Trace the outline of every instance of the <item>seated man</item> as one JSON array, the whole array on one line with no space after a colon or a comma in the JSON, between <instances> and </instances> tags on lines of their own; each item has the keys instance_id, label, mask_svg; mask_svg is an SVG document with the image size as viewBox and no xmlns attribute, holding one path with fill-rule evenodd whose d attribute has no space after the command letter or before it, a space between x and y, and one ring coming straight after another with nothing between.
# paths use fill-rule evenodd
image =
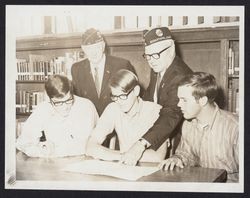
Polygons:
<instances>
[{"instance_id":1,"label":"seated man","mask_svg":"<svg viewBox=\"0 0 250 198\"><path fill-rule=\"evenodd\" d=\"M185 166L198 166L212 168L225 169L228 174L228 181L238 181L238 175L239 166L238 157L238 117L229 112L219 109L217 105L214 101L218 91L218 87L215 78L211 74L200 72L195 72L195 73L187 76L181 81L178 87L178 93L177 93L179 100L178 106L180 107L185 119L187 119L183 124L181 141L177 148L175 155L163 161L159 166L161 168L173 170L175 166L182 168Z\"/></svg>"},{"instance_id":2,"label":"seated man","mask_svg":"<svg viewBox=\"0 0 250 198\"><path fill-rule=\"evenodd\" d=\"M76 96L72 94L72 86L67 77L59 75L54 75L49 78L45 85L45 90L50 100L40 104L30 116L24 124L23 130L17 140L16 145L17 149L31 157L61 157L85 154L86 143L92 130L95 126L98 116L97 112L94 105L90 100Z\"/></svg>"},{"instance_id":3,"label":"seated man","mask_svg":"<svg viewBox=\"0 0 250 198\"><path fill-rule=\"evenodd\" d=\"M125 152L144 135L147 131L152 126L159 116L159 112L162 107L158 104L151 102L143 101L139 96L140 89L137 76L133 72L122 69L115 74L110 80L111 96L113 102L108 105L101 116L96 127L90 137L87 148L87 154L96 158L106 160L115 160L122 161L123 153ZM164 159L166 154L167 143L165 143L156 151L149 149L145 151L141 160L142 161L158 162ZM101 144L105 139L114 129L116 130L119 142L120 149L119 151L106 148ZM140 146L145 148L145 144L141 141Z\"/></svg>"}]
</instances>

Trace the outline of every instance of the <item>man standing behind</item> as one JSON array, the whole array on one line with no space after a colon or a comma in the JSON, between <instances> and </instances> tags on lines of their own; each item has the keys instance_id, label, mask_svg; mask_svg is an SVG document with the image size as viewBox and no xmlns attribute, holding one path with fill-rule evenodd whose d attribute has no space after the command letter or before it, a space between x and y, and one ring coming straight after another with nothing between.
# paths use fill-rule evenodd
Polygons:
<instances>
[{"instance_id":1,"label":"man standing behind","mask_svg":"<svg viewBox=\"0 0 250 198\"><path fill-rule=\"evenodd\" d=\"M148 31L144 31L143 34L145 42L145 52L143 56L148 62L151 68L150 83L143 98L144 100L153 101L159 104L163 107L160 112L160 116L154 124L142 138L138 141L124 154L123 163L128 164L136 164L141 157L146 148L150 148L156 151L169 137L173 137L177 132L178 125L180 124L183 119L181 111L177 106L178 101L177 94L177 86L183 76L193 72L176 54L174 41L168 28L166 27L162 27L160 28L155 28ZM141 147L140 144L142 144L146 147Z\"/></svg>"},{"instance_id":2,"label":"man standing behind","mask_svg":"<svg viewBox=\"0 0 250 198\"><path fill-rule=\"evenodd\" d=\"M184 78L181 82L178 88L178 94L179 102L178 104L186 120L183 125L182 130L181 142L179 144L175 155L168 159L163 161L158 167L172 170L176 166L183 168L185 166L199 166L209 168L225 169L228 174L228 182L234 182L238 181L239 160L238 157L238 138L239 132L238 121L238 117L229 112L219 109L218 105L214 102L216 96L218 92L218 89L215 78L210 74L202 72L195 72L195 73Z\"/></svg>"},{"instance_id":3,"label":"man standing behind","mask_svg":"<svg viewBox=\"0 0 250 198\"><path fill-rule=\"evenodd\" d=\"M103 38L101 34L98 30L92 28L87 30L82 36L82 40L81 47L84 53L85 53L86 59L83 60L74 64L73 65L71 70L74 89L74 93L79 96L90 99L94 104L96 108L99 115L101 115L103 111L108 104L112 102L110 98L110 89L108 85L109 80L111 76L121 69L126 69L131 71L135 73L134 68L129 61L124 59L112 56L107 55L104 53L105 49L105 43Z\"/></svg>"}]
</instances>

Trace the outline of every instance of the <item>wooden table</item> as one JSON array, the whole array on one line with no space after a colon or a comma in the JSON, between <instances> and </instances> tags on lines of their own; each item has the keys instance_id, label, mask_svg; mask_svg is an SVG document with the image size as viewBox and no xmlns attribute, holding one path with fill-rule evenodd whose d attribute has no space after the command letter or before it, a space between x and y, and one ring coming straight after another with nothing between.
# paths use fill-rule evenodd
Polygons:
<instances>
[{"instance_id":1,"label":"wooden table","mask_svg":"<svg viewBox=\"0 0 250 198\"><path fill-rule=\"evenodd\" d=\"M78 173L60 171L61 168L70 163L79 162L87 158L83 156L74 157L70 157L53 159L31 158L28 157L24 154L18 151L16 161L16 180L20 180L51 181L80 181L78 180L85 181L124 181L124 180L109 176L94 175L90 175ZM213 169L197 167L186 167L183 169L177 168L172 171L164 171L160 170L148 176L142 177L137 181L154 182L226 182L227 174L225 170L217 169ZM148 166L156 166L156 163L142 163L139 165Z\"/></svg>"}]
</instances>

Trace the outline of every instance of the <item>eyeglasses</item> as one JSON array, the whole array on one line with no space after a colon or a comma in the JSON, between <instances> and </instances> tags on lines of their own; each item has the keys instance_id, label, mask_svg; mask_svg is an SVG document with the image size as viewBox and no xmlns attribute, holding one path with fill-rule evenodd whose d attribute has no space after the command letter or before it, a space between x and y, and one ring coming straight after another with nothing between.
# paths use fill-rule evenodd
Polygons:
<instances>
[{"instance_id":1,"label":"eyeglasses","mask_svg":"<svg viewBox=\"0 0 250 198\"><path fill-rule=\"evenodd\" d=\"M150 60L152 56L154 59L159 59L160 58L160 54L170 48L172 45L168 46L170 47L165 48L161 51L157 53L149 54L145 54L144 52L143 56L146 60Z\"/></svg>"},{"instance_id":2,"label":"eyeglasses","mask_svg":"<svg viewBox=\"0 0 250 198\"><path fill-rule=\"evenodd\" d=\"M119 95L117 96L118 95L114 95L110 94L111 100L113 101L117 101L118 99L118 98L122 100L127 100L128 96L134 89L135 88L131 89L128 93Z\"/></svg>"},{"instance_id":3,"label":"eyeglasses","mask_svg":"<svg viewBox=\"0 0 250 198\"><path fill-rule=\"evenodd\" d=\"M56 102L51 99L50 100L53 105L57 107L58 106L62 106L64 104L72 104L74 102L74 98L72 95L70 98L64 101L56 101Z\"/></svg>"}]
</instances>

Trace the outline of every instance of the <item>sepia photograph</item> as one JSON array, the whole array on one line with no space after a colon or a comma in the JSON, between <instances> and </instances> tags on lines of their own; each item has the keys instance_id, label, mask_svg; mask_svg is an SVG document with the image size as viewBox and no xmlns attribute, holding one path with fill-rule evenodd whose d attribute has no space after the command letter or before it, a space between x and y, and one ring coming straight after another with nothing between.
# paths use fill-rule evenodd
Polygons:
<instances>
[{"instance_id":1,"label":"sepia photograph","mask_svg":"<svg viewBox=\"0 0 250 198\"><path fill-rule=\"evenodd\" d=\"M245 6L134 6L34 5L6 5L6 55L5 72L6 86L5 99L5 189L50 190L111 191L196 192L215 192L238 193L244 192L244 54Z\"/></svg>"}]
</instances>

